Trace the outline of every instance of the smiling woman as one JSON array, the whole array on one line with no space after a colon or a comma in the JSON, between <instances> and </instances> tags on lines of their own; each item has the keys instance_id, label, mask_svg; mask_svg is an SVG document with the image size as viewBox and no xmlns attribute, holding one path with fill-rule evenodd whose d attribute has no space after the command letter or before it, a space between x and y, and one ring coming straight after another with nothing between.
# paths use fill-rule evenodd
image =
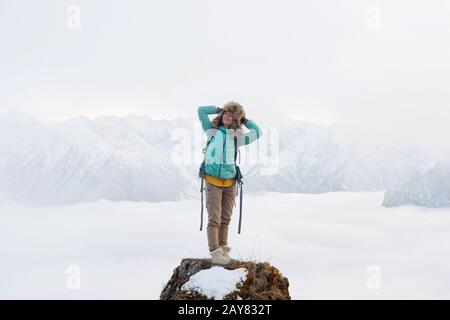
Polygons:
<instances>
[{"instance_id":1,"label":"smiling woman","mask_svg":"<svg viewBox=\"0 0 450 320\"><path fill-rule=\"evenodd\" d=\"M211 136L205 151L205 159L200 170L200 176L202 180L201 192L203 196L203 178L206 184L206 207L208 211L208 222L207 233L208 245L213 264L225 265L234 261L228 256L231 249L228 245L228 228L235 203L235 198L237 194L237 183L242 186L240 170L236 165L236 156L239 146L246 145L258 139L261 135L259 127L253 121L246 119L243 107L235 102L228 102L222 109L214 106L204 106L198 108L198 114L204 131ZM250 129L249 133L237 134L243 125ZM208 115L218 113L212 122L208 119ZM242 187L240 200L242 200ZM240 209L243 207L241 202Z\"/></svg>"}]
</instances>

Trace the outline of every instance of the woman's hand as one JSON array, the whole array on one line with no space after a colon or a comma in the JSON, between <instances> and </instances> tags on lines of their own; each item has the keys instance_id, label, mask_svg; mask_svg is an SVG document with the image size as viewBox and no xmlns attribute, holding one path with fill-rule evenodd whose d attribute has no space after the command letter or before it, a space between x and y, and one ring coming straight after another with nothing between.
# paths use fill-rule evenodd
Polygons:
<instances>
[{"instance_id":1,"label":"woman's hand","mask_svg":"<svg viewBox=\"0 0 450 320\"><path fill-rule=\"evenodd\" d=\"M242 129L238 128L239 129L235 129L234 132L234 136L238 138L240 138L244 135L244 131Z\"/></svg>"}]
</instances>

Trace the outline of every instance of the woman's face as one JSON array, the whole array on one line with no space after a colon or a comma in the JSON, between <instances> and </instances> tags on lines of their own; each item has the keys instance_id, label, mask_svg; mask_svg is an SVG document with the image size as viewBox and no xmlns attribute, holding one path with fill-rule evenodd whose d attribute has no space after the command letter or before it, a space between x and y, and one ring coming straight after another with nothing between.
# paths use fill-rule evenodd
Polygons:
<instances>
[{"instance_id":1,"label":"woman's face","mask_svg":"<svg viewBox=\"0 0 450 320\"><path fill-rule=\"evenodd\" d=\"M228 128L229 127L230 127L233 122L233 118L231 113L229 112L224 112L222 119L222 122L224 126Z\"/></svg>"}]
</instances>

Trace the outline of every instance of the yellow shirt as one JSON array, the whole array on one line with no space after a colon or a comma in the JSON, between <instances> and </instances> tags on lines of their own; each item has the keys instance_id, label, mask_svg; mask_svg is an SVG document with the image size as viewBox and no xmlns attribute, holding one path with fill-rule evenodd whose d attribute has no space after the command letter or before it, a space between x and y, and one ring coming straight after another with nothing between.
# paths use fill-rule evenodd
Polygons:
<instances>
[{"instance_id":1,"label":"yellow shirt","mask_svg":"<svg viewBox=\"0 0 450 320\"><path fill-rule=\"evenodd\" d=\"M220 179L212 176L206 175L205 176L205 181L213 185L221 187L229 187L233 185L235 181L235 179Z\"/></svg>"}]
</instances>

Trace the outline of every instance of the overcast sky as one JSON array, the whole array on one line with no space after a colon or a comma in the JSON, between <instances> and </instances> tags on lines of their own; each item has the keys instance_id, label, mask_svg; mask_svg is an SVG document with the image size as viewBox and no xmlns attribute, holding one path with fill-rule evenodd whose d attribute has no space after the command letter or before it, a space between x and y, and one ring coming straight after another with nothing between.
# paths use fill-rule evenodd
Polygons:
<instances>
[{"instance_id":1,"label":"overcast sky","mask_svg":"<svg viewBox=\"0 0 450 320\"><path fill-rule=\"evenodd\" d=\"M327 123L336 121L344 128L351 131L355 128L374 135L435 138L449 136L448 127L450 95L450 1L439 0L419 1L404 0L386 1L346 0L296 1L235 0L223 1L201 0L137 1L88 0L84 1L46 0L0 0L0 111L21 110L43 120L58 120L80 115L91 117L107 114L122 115L134 113L159 118L194 116L198 105L214 104L221 105L230 100L238 101L245 107L249 117L267 123L274 119L289 117ZM67 26L67 7L72 4L80 5L81 13L81 30L71 30Z\"/></svg>"}]
</instances>

